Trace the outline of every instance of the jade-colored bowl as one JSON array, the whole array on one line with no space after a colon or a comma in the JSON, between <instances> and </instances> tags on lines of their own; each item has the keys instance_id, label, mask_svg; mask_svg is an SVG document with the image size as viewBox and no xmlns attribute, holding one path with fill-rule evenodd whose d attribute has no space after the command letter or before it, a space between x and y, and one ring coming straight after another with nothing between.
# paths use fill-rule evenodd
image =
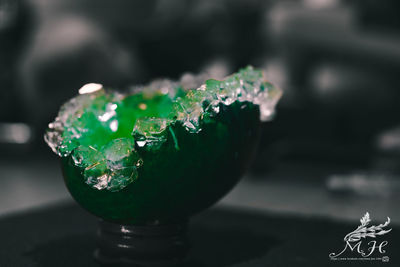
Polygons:
<instances>
[{"instance_id":1,"label":"jade-colored bowl","mask_svg":"<svg viewBox=\"0 0 400 267\"><path fill-rule=\"evenodd\" d=\"M212 79L197 81L201 76L192 79L194 83L163 81L140 87L128 94L124 94L104 89L101 84L88 84L79 89L79 94L61 106L57 117L49 126L45 135L45 140L50 147L61 159L65 183L72 196L83 208L107 222L119 225L145 226L162 224L171 225L185 221L192 215L205 209L219 200L236 184L248 167L258 143L261 123L272 119L275 107L281 95L281 90L273 85L264 78L262 71L249 66L221 80Z\"/></svg>"},{"instance_id":2,"label":"jade-colored bowl","mask_svg":"<svg viewBox=\"0 0 400 267\"><path fill-rule=\"evenodd\" d=\"M249 102L241 102L237 101L227 106L219 103L220 112L210 120L204 119L202 129L199 133L194 134L187 131L182 124L178 121L170 125L175 136L168 136L167 140L159 150L146 150L140 147L135 147L145 163L138 170L138 179L115 193L108 190L99 190L86 184L81 169L74 164L70 155L61 158L64 178L67 188L75 200L88 211L104 220L121 224L133 224L137 225L153 223L171 223L185 220L192 215L203 210L212 205L227 193L240 179L250 162L258 143L261 123L259 106ZM179 140L179 150L173 140Z\"/></svg>"}]
</instances>

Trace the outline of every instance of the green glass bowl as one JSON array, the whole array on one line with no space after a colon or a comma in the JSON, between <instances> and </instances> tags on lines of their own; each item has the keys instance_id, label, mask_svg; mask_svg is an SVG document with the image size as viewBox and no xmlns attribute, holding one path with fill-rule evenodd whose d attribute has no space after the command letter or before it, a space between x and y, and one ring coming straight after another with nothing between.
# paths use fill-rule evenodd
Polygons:
<instances>
[{"instance_id":1,"label":"green glass bowl","mask_svg":"<svg viewBox=\"0 0 400 267\"><path fill-rule=\"evenodd\" d=\"M258 143L261 124L259 106L249 102L241 102L237 101L228 106L219 103L220 112L214 117L202 120L202 130L195 134L188 132L179 121L167 126L173 128L174 138L169 136L161 148L154 151L136 147L142 158L144 163L142 167L138 169L138 179L115 193L108 190L98 190L86 184L81 170L73 164L71 156L61 158L64 178L67 188L75 200L88 211L104 220L120 224L145 225L157 222L166 224L183 221L192 215L203 210L212 205L227 193L238 181L244 173L250 162ZM179 141L179 151L174 143L174 139Z\"/></svg>"},{"instance_id":2,"label":"green glass bowl","mask_svg":"<svg viewBox=\"0 0 400 267\"><path fill-rule=\"evenodd\" d=\"M111 264L127 263L137 266L170 266L180 261L187 254L186 223L192 215L211 206L228 192L239 180L248 167L259 141L261 122L272 119L275 106L281 95L281 91L263 78L262 71L249 66L221 80L209 79L199 86L185 86L185 82L154 82L128 95L107 91L99 84L88 84L79 89L79 95L62 105L54 122L50 123L44 139L53 151L60 156L66 186L75 200L85 209L101 219L97 233L97 247L94 257L102 263Z\"/></svg>"}]
</instances>

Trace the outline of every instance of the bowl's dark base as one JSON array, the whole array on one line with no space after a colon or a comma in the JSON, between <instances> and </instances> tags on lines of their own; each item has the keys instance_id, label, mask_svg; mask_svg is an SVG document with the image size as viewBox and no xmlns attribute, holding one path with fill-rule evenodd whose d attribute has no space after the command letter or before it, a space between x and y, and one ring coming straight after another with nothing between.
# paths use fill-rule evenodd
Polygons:
<instances>
[{"instance_id":1,"label":"bowl's dark base","mask_svg":"<svg viewBox=\"0 0 400 267\"><path fill-rule=\"evenodd\" d=\"M141 226L129 225L123 225L102 221L100 221L97 236L97 248L94 253L95 259L102 264L111 265L154 267L174 266L182 261L187 254L189 248L186 234L187 222L181 223L162 225L158 224Z\"/></svg>"}]
</instances>

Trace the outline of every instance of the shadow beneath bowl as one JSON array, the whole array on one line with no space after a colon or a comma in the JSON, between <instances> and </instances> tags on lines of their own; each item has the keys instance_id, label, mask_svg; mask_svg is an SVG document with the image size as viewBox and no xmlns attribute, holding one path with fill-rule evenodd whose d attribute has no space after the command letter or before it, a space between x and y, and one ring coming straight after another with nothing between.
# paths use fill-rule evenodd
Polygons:
<instances>
[{"instance_id":1,"label":"shadow beneath bowl","mask_svg":"<svg viewBox=\"0 0 400 267\"><path fill-rule=\"evenodd\" d=\"M187 259L181 266L206 267L217 267L230 266L239 263L248 261L263 256L272 248L278 244L278 241L273 237L245 230L239 227L226 227L229 229L206 227L199 225L194 225L189 232L189 236L192 246Z\"/></svg>"},{"instance_id":2,"label":"shadow beneath bowl","mask_svg":"<svg viewBox=\"0 0 400 267\"><path fill-rule=\"evenodd\" d=\"M180 267L210 267L219 266L217 267L230 266L239 263L248 261L265 255L270 249L278 244L276 238L259 231L252 230L252 216L245 215L234 212L216 210L212 210L195 217L189 226L188 237L192 246L188 256L185 261L178 265ZM86 233L75 234L56 239L48 240L50 241L38 246L23 255L28 257L38 266L48 267L59 266L102 266L93 259L93 254L96 244L94 231Z\"/></svg>"}]
</instances>

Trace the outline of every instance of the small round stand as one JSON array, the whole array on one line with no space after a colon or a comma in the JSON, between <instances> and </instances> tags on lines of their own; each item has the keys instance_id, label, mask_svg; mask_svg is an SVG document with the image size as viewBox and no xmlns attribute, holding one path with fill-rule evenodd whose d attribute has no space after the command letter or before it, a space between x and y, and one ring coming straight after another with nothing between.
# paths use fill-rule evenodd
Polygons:
<instances>
[{"instance_id":1,"label":"small round stand","mask_svg":"<svg viewBox=\"0 0 400 267\"><path fill-rule=\"evenodd\" d=\"M188 243L185 235L186 233L187 223L160 225L144 225L139 226L129 225L123 225L107 222L100 220L97 235L97 248L94 254L95 259L102 264L109 265L156 267L172 266L177 264L183 260L187 253L188 249Z\"/></svg>"}]
</instances>

